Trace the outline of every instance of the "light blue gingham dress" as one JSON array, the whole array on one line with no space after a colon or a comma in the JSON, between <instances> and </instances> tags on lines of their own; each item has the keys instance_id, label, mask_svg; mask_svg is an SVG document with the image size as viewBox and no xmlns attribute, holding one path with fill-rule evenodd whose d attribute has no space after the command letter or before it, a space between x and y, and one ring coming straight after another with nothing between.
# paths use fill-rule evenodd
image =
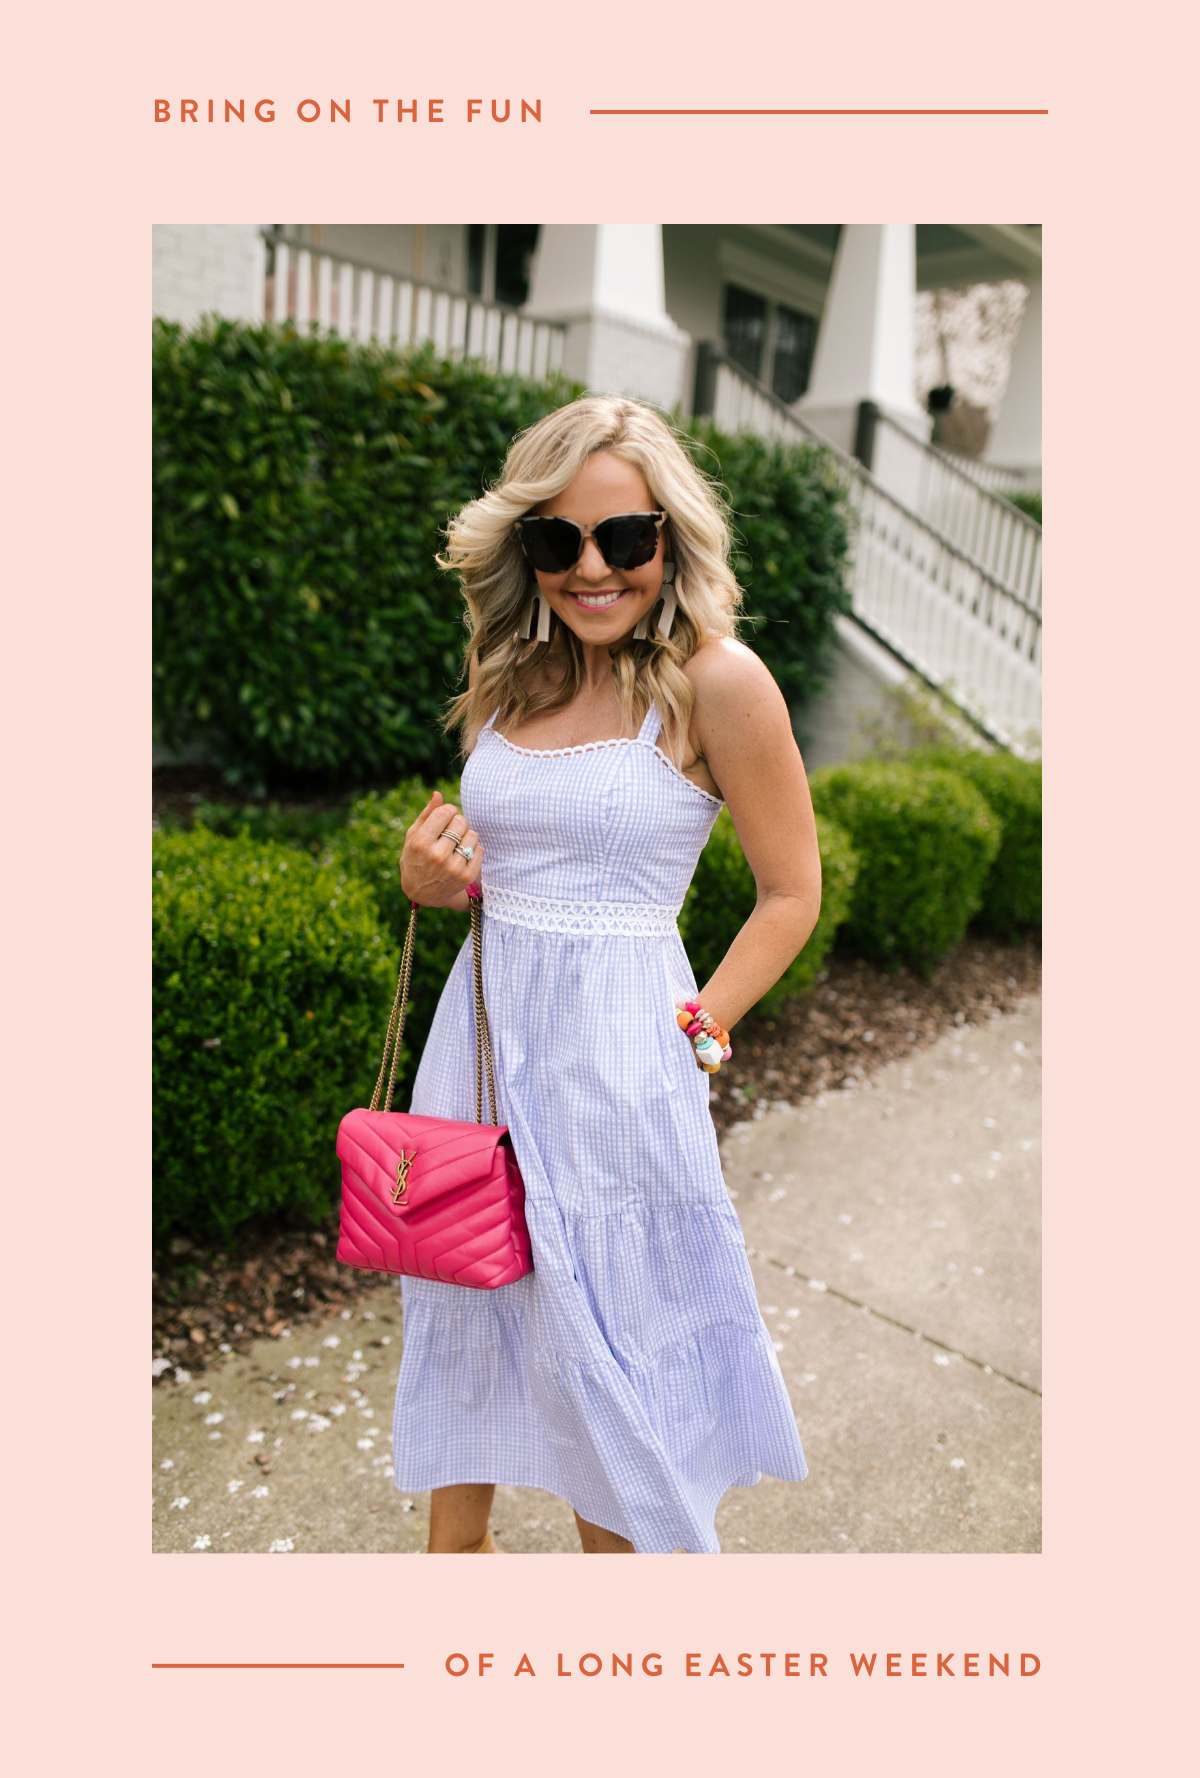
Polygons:
<instances>
[{"instance_id":1,"label":"light blue gingham dress","mask_svg":"<svg viewBox=\"0 0 1200 1778\"><path fill-rule=\"evenodd\" d=\"M534 1271L494 1291L406 1277L402 1282L404 1341L394 1414L394 1482L405 1493L468 1482L540 1487L569 1502L583 1518L629 1539L637 1553L719 1553L713 1516L728 1487L754 1485L763 1473L800 1482L808 1471L772 1340L759 1312L740 1225L724 1184L705 1075L675 1017L675 1003L698 992L676 920L721 803L682 774L656 745L662 715L653 704L637 736L538 752L507 741L489 719L462 771L461 811L482 840L483 984L494 1049L498 1121L508 1125L526 1186ZM475 1118L473 967L469 932L445 984L413 1084L412 1111L466 1121Z\"/></svg>"}]
</instances>

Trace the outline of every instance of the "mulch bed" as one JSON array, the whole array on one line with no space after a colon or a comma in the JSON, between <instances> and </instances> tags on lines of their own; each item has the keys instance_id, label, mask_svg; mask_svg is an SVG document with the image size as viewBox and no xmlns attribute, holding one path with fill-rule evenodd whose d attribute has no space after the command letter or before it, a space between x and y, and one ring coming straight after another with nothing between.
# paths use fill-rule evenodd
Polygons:
<instances>
[{"instance_id":1,"label":"mulch bed","mask_svg":"<svg viewBox=\"0 0 1200 1778\"><path fill-rule=\"evenodd\" d=\"M153 826L159 826L167 814L190 826L199 803L208 802L234 806L265 807L268 799L252 799L227 784L215 768L200 763L155 767L152 774L152 806ZM343 808L371 788L393 788L394 779L383 784L358 786L354 789L321 793L306 789L281 788L272 792L268 802L283 812L318 813Z\"/></svg>"},{"instance_id":2,"label":"mulch bed","mask_svg":"<svg viewBox=\"0 0 1200 1778\"><path fill-rule=\"evenodd\" d=\"M927 1047L946 1032L983 1023L996 1014L1011 1010L1040 986L1040 942L1032 937L1015 947L970 935L926 981L906 969L887 974L863 960L835 957L811 991L773 1019L745 1019L734 1035L735 1061L711 1080L710 1110L719 1137L735 1123L762 1114L774 1103L787 1103L862 1080L885 1063ZM176 1367L196 1372L222 1352L241 1350L263 1334L279 1337L298 1324L327 1317L332 1311L394 1281L351 1270L336 1262L337 1214L321 1229L247 1226L240 1234L237 1254L215 1253L178 1238L154 1258L154 1351L164 1378Z\"/></svg>"}]
</instances>

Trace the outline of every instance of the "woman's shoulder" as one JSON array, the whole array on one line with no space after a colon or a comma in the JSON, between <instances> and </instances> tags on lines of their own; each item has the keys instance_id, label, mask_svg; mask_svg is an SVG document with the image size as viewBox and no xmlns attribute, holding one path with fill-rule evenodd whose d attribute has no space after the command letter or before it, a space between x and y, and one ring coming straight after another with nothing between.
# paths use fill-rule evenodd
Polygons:
<instances>
[{"instance_id":1,"label":"woman's shoulder","mask_svg":"<svg viewBox=\"0 0 1200 1778\"><path fill-rule=\"evenodd\" d=\"M711 635L706 638L683 665L683 670L695 689L697 706L736 701L763 691L776 684L765 663L746 644L733 637Z\"/></svg>"}]
</instances>

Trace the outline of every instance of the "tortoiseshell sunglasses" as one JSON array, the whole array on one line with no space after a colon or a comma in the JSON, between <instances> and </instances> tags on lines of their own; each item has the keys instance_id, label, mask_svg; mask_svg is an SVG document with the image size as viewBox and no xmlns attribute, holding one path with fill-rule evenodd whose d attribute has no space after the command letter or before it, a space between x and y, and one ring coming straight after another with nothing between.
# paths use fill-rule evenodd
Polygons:
<instances>
[{"instance_id":1,"label":"tortoiseshell sunglasses","mask_svg":"<svg viewBox=\"0 0 1200 1778\"><path fill-rule=\"evenodd\" d=\"M616 515L606 518L593 527L584 527L562 517L528 516L518 521L515 527L528 560L535 570L549 574L568 573L582 556L586 539L592 537L607 566L618 571L638 568L651 561L657 551L659 534L667 516L663 511Z\"/></svg>"}]
</instances>

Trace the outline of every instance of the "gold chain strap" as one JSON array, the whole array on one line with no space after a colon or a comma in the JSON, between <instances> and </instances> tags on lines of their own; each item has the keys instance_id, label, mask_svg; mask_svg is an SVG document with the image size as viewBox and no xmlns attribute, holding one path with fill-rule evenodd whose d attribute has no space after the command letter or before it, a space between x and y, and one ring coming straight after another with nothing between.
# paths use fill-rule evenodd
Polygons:
<instances>
[{"instance_id":1,"label":"gold chain strap","mask_svg":"<svg viewBox=\"0 0 1200 1778\"><path fill-rule=\"evenodd\" d=\"M403 1034L413 959L417 904L412 903L402 954L396 996L391 1010L379 1076L370 1103L370 1111L378 1111L386 1077L386 1095L383 1101L383 1111L390 1111ZM491 1038L484 1002L482 964L482 925L480 898L471 898L470 913L474 960L474 986L476 1053L476 1122L483 1122L483 1073L485 1064L492 1125L498 1124Z\"/></svg>"},{"instance_id":2,"label":"gold chain strap","mask_svg":"<svg viewBox=\"0 0 1200 1778\"><path fill-rule=\"evenodd\" d=\"M485 1065L492 1126L498 1124L490 1028L485 1008L482 965L482 915L480 898L473 898L470 903L470 913L474 959L474 993L476 1040L476 1122L483 1123L481 1065Z\"/></svg>"}]
</instances>

